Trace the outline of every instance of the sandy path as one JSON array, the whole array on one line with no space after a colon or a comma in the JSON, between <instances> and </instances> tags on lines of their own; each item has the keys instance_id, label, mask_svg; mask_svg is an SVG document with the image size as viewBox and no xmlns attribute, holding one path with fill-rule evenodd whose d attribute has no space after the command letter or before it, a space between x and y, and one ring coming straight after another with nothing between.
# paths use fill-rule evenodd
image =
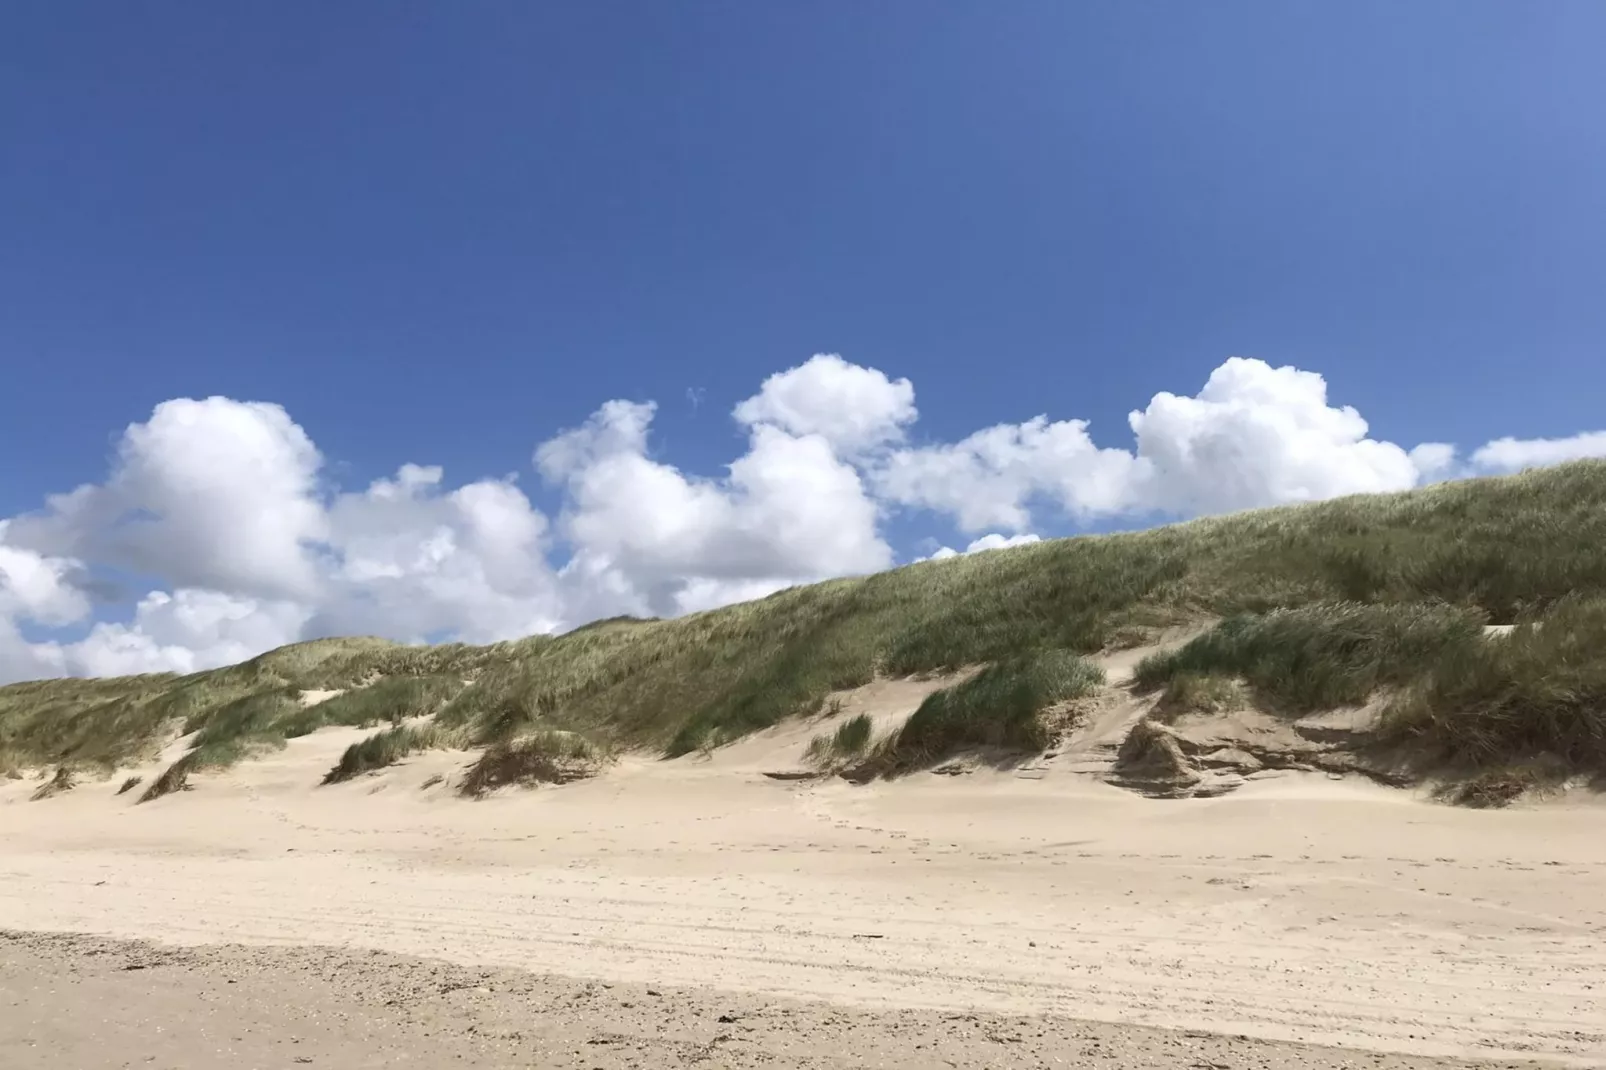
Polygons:
<instances>
[{"instance_id":1,"label":"sandy path","mask_svg":"<svg viewBox=\"0 0 1606 1070\"><path fill-rule=\"evenodd\" d=\"M89 932L183 944L330 944L617 982L724 989L880 1009L911 1008L1084 1019L1429 1055L1606 1061L1606 809L1590 805L1478 813L1433 806L1369 785L1295 777L1258 782L1225 799L1149 801L1066 774L1032 781L988 773L861 787L771 782L760 771L796 758L805 730L744 743L711 762L629 762L593 782L464 803L420 784L455 759L440 755L332 789L311 787L351 735L337 730L294 741L283 754L147 806L95 784L41 803L25 803L29 784L0 785L0 928Z\"/></svg>"}]
</instances>

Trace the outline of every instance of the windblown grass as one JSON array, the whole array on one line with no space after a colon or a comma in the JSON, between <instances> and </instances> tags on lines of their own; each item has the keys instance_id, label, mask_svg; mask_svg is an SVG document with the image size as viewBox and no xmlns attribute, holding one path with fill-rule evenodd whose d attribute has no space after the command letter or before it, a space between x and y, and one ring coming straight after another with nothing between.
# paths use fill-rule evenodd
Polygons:
<instances>
[{"instance_id":1,"label":"windblown grass","mask_svg":"<svg viewBox=\"0 0 1606 1070\"><path fill-rule=\"evenodd\" d=\"M1143 660L1134 672L1134 682L1142 689L1179 685L1178 680L1206 675L1243 677L1263 703L1295 713L1363 703L1384 686L1404 684L1421 676L1452 647L1475 649L1482 645L1482 620L1471 612L1446 605L1321 603L1310 606L1231 618L1178 649Z\"/></svg>"},{"instance_id":2,"label":"windblown grass","mask_svg":"<svg viewBox=\"0 0 1606 1070\"><path fill-rule=\"evenodd\" d=\"M465 687L461 677L442 675L384 677L366 685L350 689L314 705L299 709L284 718L283 731L286 738L294 738L328 726L368 727L387 722L397 725L411 718L432 714Z\"/></svg>"},{"instance_id":3,"label":"windblown grass","mask_svg":"<svg viewBox=\"0 0 1606 1070\"><path fill-rule=\"evenodd\" d=\"M407 647L372 639L323 640L286 647L234 667L189 675L29 683L0 688L0 750L27 767L72 765L108 768L149 757L176 726L254 745L331 720L387 715L356 697L323 713L291 709L284 702L300 690L348 688L395 677L473 681L455 692L446 684L395 685L443 702L435 721L492 747L545 730L572 730L614 745L656 747L671 755L685 754L817 709L825 695L875 678L1011 662L1054 650L1088 654L1161 625L1204 618L1242 618L1244 631L1204 663L1174 669L1235 675L1292 709L1351 700L1369 686L1408 686L1467 627L1540 618L1569 597L1606 599L1606 464L1584 462L1521 475L1219 517L1135 533L1053 541L784 591L763 600L673 620L602 622L571 633L484 646ZM1531 667L1505 665L1523 709L1551 711L1516 725L1506 705L1484 703L1475 726L1442 735L1462 754L1535 739L1534 731L1558 731L1555 743L1569 754L1593 754L1585 725L1560 698L1537 702ZM1454 700L1449 679L1436 685L1433 709ZM1348 604L1338 629L1310 622ZM1298 610L1307 612L1304 640L1278 639L1301 629ZM1252 622L1280 613L1271 633ZM1401 714L1402 726L1426 722Z\"/></svg>"},{"instance_id":4,"label":"windblown grass","mask_svg":"<svg viewBox=\"0 0 1606 1070\"><path fill-rule=\"evenodd\" d=\"M559 731L540 731L532 734L492 745L468 771L460 787L460 794L469 797L480 797L500 787L511 785L560 784L593 776L607 759L607 751L579 734Z\"/></svg>"},{"instance_id":5,"label":"windblown grass","mask_svg":"<svg viewBox=\"0 0 1606 1070\"><path fill-rule=\"evenodd\" d=\"M873 722L867 714L859 714L843 722L834 732L818 735L812 739L805 752L806 759L821 765L826 765L861 754L870 743L873 730Z\"/></svg>"},{"instance_id":6,"label":"windblown grass","mask_svg":"<svg viewBox=\"0 0 1606 1070\"><path fill-rule=\"evenodd\" d=\"M1479 767L1503 767L1542 755L1554 761L1559 769L1606 773L1606 597L1566 599L1499 639L1448 649L1419 681L1396 697L1385 714L1387 727L1397 736L1425 743L1447 760Z\"/></svg>"},{"instance_id":7,"label":"windblown grass","mask_svg":"<svg viewBox=\"0 0 1606 1070\"><path fill-rule=\"evenodd\" d=\"M32 793L30 801L40 801L71 790L77 785L77 775L70 766L62 766L57 768L50 780Z\"/></svg>"},{"instance_id":8,"label":"windblown grass","mask_svg":"<svg viewBox=\"0 0 1606 1070\"><path fill-rule=\"evenodd\" d=\"M1149 718L1168 724L1187 713L1217 714L1243 708L1249 704L1243 685L1233 676L1215 672L1179 671L1170 676Z\"/></svg>"},{"instance_id":9,"label":"windblown grass","mask_svg":"<svg viewBox=\"0 0 1606 1070\"><path fill-rule=\"evenodd\" d=\"M189 789L189 777L198 772L223 770L256 754L284 747L283 738L261 737L220 739L198 744L167 768L146 790L139 799L140 803L150 802L174 792Z\"/></svg>"},{"instance_id":10,"label":"windblown grass","mask_svg":"<svg viewBox=\"0 0 1606 1070\"><path fill-rule=\"evenodd\" d=\"M419 751L444 748L460 745L463 737L461 732L431 724L419 725L398 725L374 734L348 747L337 764L324 776L325 785L347 780L366 772L388 767Z\"/></svg>"},{"instance_id":11,"label":"windblown grass","mask_svg":"<svg viewBox=\"0 0 1606 1070\"><path fill-rule=\"evenodd\" d=\"M1087 695L1104 682L1103 671L1070 651L1050 650L1002 660L956 686L931 693L898 730L886 738L870 758L871 768L883 775L892 775L931 765L963 749L981 748L1020 753L1041 751L1052 741L1051 731L1040 716L1050 705Z\"/></svg>"},{"instance_id":12,"label":"windblown grass","mask_svg":"<svg viewBox=\"0 0 1606 1070\"><path fill-rule=\"evenodd\" d=\"M1391 604L1383 605L1328 604L1231 619L1178 650L1145 660L1135 673L1138 687L1167 687L1158 709L1173 692L1198 688L1211 674L1243 676L1266 707L1299 713L1386 698L1380 743L1407 744L1416 764L1462 770L1463 776L1447 797L1473 805L1496 805L1545 780L1562 780L1573 773L1606 774L1606 597L1562 598L1521 622L1506 637L1486 638L1476 612L1440 605Z\"/></svg>"}]
</instances>

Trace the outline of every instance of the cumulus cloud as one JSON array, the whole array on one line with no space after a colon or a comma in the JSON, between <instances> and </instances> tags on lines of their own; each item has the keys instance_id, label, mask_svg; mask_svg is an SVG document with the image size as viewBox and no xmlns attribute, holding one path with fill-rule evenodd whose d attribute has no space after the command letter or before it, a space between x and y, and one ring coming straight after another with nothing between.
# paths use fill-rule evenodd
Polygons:
<instances>
[{"instance_id":1,"label":"cumulus cloud","mask_svg":"<svg viewBox=\"0 0 1606 1070\"><path fill-rule=\"evenodd\" d=\"M82 619L89 613L90 605L84 593L69 580L81 567L80 563L69 558L51 557L28 549L4 544L9 523L0 520L0 617L11 620L27 620L50 626L66 625Z\"/></svg>"},{"instance_id":2,"label":"cumulus cloud","mask_svg":"<svg viewBox=\"0 0 1606 1070\"><path fill-rule=\"evenodd\" d=\"M1197 395L1157 394L1144 409L1128 416L1136 449L1097 447L1084 420L1051 421L1045 416L989 428L955 443L898 450L877 470L877 487L893 502L950 513L963 531L996 527L1019 531L1033 524L1033 501L1079 520L1143 513L1189 515L1411 487L1421 474L1408 450L1367 437L1368 425L1355 409L1328 404L1325 380L1316 373L1234 357L1215 369Z\"/></svg>"},{"instance_id":3,"label":"cumulus cloud","mask_svg":"<svg viewBox=\"0 0 1606 1070\"><path fill-rule=\"evenodd\" d=\"M999 533L990 533L970 542L962 551L945 546L941 547L927 558L919 560L943 560L958 556L1031 544L1041 541L1039 535L1028 533L1006 536Z\"/></svg>"},{"instance_id":4,"label":"cumulus cloud","mask_svg":"<svg viewBox=\"0 0 1606 1070\"><path fill-rule=\"evenodd\" d=\"M874 477L879 492L892 502L951 514L964 532L1000 527L1018 531L1032 524L1029 504L1033 498L1048 498L1077 518L1091 518L1119 513L1132 505L1138 462L1128 451L1095 447L1085 420L1050 421L1043 415L1015 425L1003 424L979 431L956 443L897 450L880 463Z\"/></svg>"},{"instance_id":5,"label":"cumulus cloud","mask_svg":"<svg viewBox=\"0 0 1606 1070\"><path fill-rule=\"evenodd\" d=\"M1431 442L1418 445L1410 451L1409 456L1421 479L1429 482L1449 477L1455 474L1457 466L1457 450L1452 444Z\"/></svg>"},{"instance_id":6,"label":"cumulus cloud","mask_svg":"<svg viewBox=\"0 0 1606 1070\"><path fill-rule=\"evenodd\" d=\"M731 412L746 444L721 473L691 474L653 453L654 404L615 399L535 448L534 466L556 502L551 521L512 476L451 484L440 467L410 463L356 491L332 486L313 438L278 405L218 398L169 400L121 434L106 478L51 497L39 511L0 521L0 680L70 673L183 672L239 660L284 643L326 634L379 634L413 642L451 637L478 642L570 627L604 615L691 613L823 578L879 570L895 563L885 532L891 514L934 515L973 536L963 550L938 549L937 558L1031 543L1046 522L1073 529L1098 519L1189 515L1407 487L1431 480L1606 455L1606 431L1555 439L1495 439L1463 459L1449 443L1402 446L1376 438L1355 408L1330 401L1325 380L1315 372L1234 357L1215 369L1195 394L1159 393L1129 416L1127 442L1099 444L1088 420L1042 415L989 427L947 443L913 440L917 411L911 382L830 354L770 376ZM106 577L149 584L133 605L105 605Z\"/></svg>"},{"instance_id":7,"label":"cumulus cloud","mask_svg":"<svg viewBox=\"0 0 1606 1070\"><path fill-rule=\"evenodd\" d=\"M1475 469L1492 472L1514 472L1533 467L1551 465L1574 460L1606 457L1606 430L1576 434L1570 437L1550 439L1519 439L1507 437L1491 441L1473 453L1471 459Z\"/></svg>"},{"instance_id":8,"label":"cumulus cloud","mask_svg":"<svg viewBox=\"0 0 1606 1070\"><path fill-rule=\"evenodd\" d=\"M53 628L83 620L91 609L87 598L69 579L81 567L77 561L47 556L33 551L5 544L9 522L0 521L0 684L9 680L61 674L68 671L66 660L56 643L30 643L23 635L20 626L24 621Z\"/></svg>"},{"instance_id":9,"label":"cumulus cloud","mask_svg":"<svg viewBox=\"0 0 1606 1070\"><path fill-rule=\"evenodd\" d=\"M83 640L57 647L68 668L77 675L104 676L159 671L187 673L203 668L237 662L298 639L309 615L306 607L285 600L263 600L215 591L182 588L172 592L153 591L138 603L131 623L97 623Z\"/></svg>"},{"instance_id":10,"label":"cumulus cloud","mask_svg":"<svg viewBox=\"0 0 1606 1070\"><path fill-rule=\"evenodd\" d=\"M279 597L305 597L315 592L316 575L308 546L323 535L323 513L316 496L316 477L322 459L310 439L280 406L212 397L204 400L180 399L159 404L147 422L130 426L121 438L111 476L104 484L84 486L52 499L45 514L14 519L10 538L17 544L97 560L119 568L162 576L177 585L220 589Z\"/></svg>"},{"instance_id":11,"label":"cumulus cloud","mask_svg":"<svg viewBox=\"0 0 1606 1070\"><path fill-rule=\"evenodd\" d=\"M1231 358L1214 371L1198 394L1189 398L1161 392L1144 409L1128 416L1141 464L1135 489L1137 500L1154 511L1183 514L1223 512L1280 503L1315 500L1348 494L1400 490L1415 485L1421 474L1409 451L1393 443L1368 438L1368 424L1353 407L1329 405L1325 380L1319 374L1290 367L1273 367L1260 360Z\"/></svg>"},{"instance_id":12,"label":"cumulus cloud","mask_svg":"<svg viewBox=\"0 0 1606 1070\"><path fill-rule=\"evenodd\" d=\"M322 458L308 435L277 405L212 398L165 402L122 435L108 479L50 498L44 510L0 523L0 674L8 678L52 672L92 674L192 670L235 661L300 638L326 634L381 634L413 642L447 636L483 641L553 629L563 623L556 578L543 553L547 521L511 481L486 479L445 491L441 469L409 464L358 493L327 493L320 485ZM86 561L164 584L137 602L128 621L95 623L76 641L27 641L18 625L26 621L58 627L87 620L91 607L79 579Z\"/></svg>"},{"instance_id":13,"label":"cumulus cloud","mask_svg":"<svg viewBox=\"0 0 1606 1070\"><path fill-rule=\"evenodd\" d=\"M834 354L820 354L797 367L767 377L758 394L736 405L733 416L744 425L770 425L797 436L818 435L842 455L853 455L902 437L906 426L917 418L913 384L906 378L893 380L878 370L853 364Z\"/></svg>"},{"instance_id":14,"label":"cumulus cloud","mask_svg":"<svg viewBox=\"0 0 1606 1070\"><path fill-rule=\"evenodd\" d=\"M448 633L466 641L481 642L551 630L563 622L556 577L545 560L547 521L518 487L508 480L483 480L445 491L440 467L408 464L390 478L377 480L361 493L340 494L328 504L321 560L324 569L322 594L309 628L321 634L380 634L415 642Z\"/></svg>"},{"instance_id":15,"label":"cumulus cloud","mask_svg":"<svg viewBox=\"0 0 1606 1070\"><path fill-rule=\"evenodd\" d=\"M627 610L663 614L684 612L768 593L793 583L889 567L893 553L876 531L877 510L854 467L838 457L827 437L754 421L748 451L731 465L726 479L696 478L648 456L647 433L655 411L653 405L610 401L581 426L545 442L536 452L536 465L546 478L564 489L568 503L559 523L575 557L565 574L600 579L626 596Z\"/></svg>"}]
</instances>

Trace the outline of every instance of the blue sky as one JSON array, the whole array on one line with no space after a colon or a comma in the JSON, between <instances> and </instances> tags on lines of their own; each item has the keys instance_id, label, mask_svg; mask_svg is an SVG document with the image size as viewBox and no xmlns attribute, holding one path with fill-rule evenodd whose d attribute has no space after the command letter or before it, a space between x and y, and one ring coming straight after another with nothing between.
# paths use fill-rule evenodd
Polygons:
<instances>
[{"instance_id":1,"label":"blue sky","mask_svg":"<svg viewBox=\"0 0 1606 1070\"><path fill-rule=\"evenodd\" d=\"M572 624L590 611L693 608L794 580L900 561L988 533L1053 535L1592 453L1606 390L1606 64L1606 8L1594 3L1219 3L481 3L13 5L0 40L0 368L0 549L9 544L13 665L91 672L111 664L62 654L98 621L138 629L141 597L228 599L224 622L190 614L205 639L284 603L287 625L200 655L334 627L383 625L312 590L363 555L320 514L262 552L290 563L272 580L165 560L152 541L187 545L189 564L310 496L322 511L409 463L445 469L426 496L513 474L542 532L492 553L538 552L554 580L473 565L491 594L540 611L507 611L500 630ZM879 550L779 551L754 528L794 523L720 481L760 434L730 414L771 376L828 353L881 377L814 383L840 411L842 382L864 386L887 432L854 455L826 432L837 470L859 473ZM191 501L181 468L136 457L123 433L168 400L215 397L277 405L317 453L309 484L263 506L224 496L188 520L161 504ZM542 479L531 453L614 399L657 403L642 456L686 479L629 547L581 530L612 516L598 486L634 487L596 454ZM941 451L981 429L1037 417L1088 421L1092 441L1156 468L1140 493L1118 457L1097 489L1060 485L1096 461L1062 444L1032 454L1033 476L996 450ZM1189 399L1235 354L1320 375L1329 406L1354 406L1370 430L1340 427L1288 376L1223 385L1217 407L1157 414L1139 444L1127 417L1164 391ZM652 541L704 505L716 513L699 553L756 563L737 576ZM151 664L183 664L195 636L166 632L149 606L149 631L112 636ZM964 522L952 488L1015 477L1013 500ZM402 637L476 634L477 602L402 626ZM1415 474L1363 444L1455 443L1458 459L1418 453ZM426 519L411 559L443 529L454 553L474 542L460 512ZM759 407L787 435L820 439L819 416ZM1361 475L1319 469L1333 441L1360 448ZM45 499L84 483L104 493L71 517ZM142 440L209 457L229 450L149 433ZM1243 471L1266 451L1293 457L1291 472ZM1475 455L1504 436L1566 443ZM552 594L589 567L598 576L584 594ZM899 407L900 380L911 381L918 420ZM130 515L153 526L139 539L118 534ZM1235 432L1199 437L1219 415Z\"/></svg>"}]
</instances>

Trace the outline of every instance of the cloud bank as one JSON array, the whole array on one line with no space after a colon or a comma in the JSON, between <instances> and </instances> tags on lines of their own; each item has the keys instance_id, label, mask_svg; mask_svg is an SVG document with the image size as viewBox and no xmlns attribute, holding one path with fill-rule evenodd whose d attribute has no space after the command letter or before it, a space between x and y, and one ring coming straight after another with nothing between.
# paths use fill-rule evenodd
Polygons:
<instances>
[{"instance_id":1,"label":"cloud bank","mask_svg":"<svg viewBox=\"0 0 1606 1070\"><path fill-rule=\"evenodd\" d=\"M218 397L169 400L123 432L105 478L50 497L37 511L0 521L0 681L52 675L187 671L233 662L287 642L329 634L379 634L410 642L455 638L475 643L559 629L611 614L675 615L757 597L794 584L885 569L899 560L885 533L892 517L927 518L971 536L963 552L943 546L933 558L1035 542L1034 527L1073 528L1102 520L1195 515L1408 487L1456 475L1503 472L1606 454L1606 431L1553 439L1495 439L1465 456L1446 443L1397 444L1375 439L1355 408L1331 404L1319 373L1242 358L1227 359L1192 396L1160 392L1128 417L1130 445L1097 444L1088 421L1040 416L978 430L954 442L919 442L913 383L829 354L771 376L731 411L746 448L719 475L690 474L652 455L653 404L614 400L534 447L533 468L558 503L548 516L511 477L449 485L442 468L410 462L360 491L330 487L325 459L309 435L280 405ZM107 591L133 584L144 595L120 605Z\"/></svg>"}]
</instances>

